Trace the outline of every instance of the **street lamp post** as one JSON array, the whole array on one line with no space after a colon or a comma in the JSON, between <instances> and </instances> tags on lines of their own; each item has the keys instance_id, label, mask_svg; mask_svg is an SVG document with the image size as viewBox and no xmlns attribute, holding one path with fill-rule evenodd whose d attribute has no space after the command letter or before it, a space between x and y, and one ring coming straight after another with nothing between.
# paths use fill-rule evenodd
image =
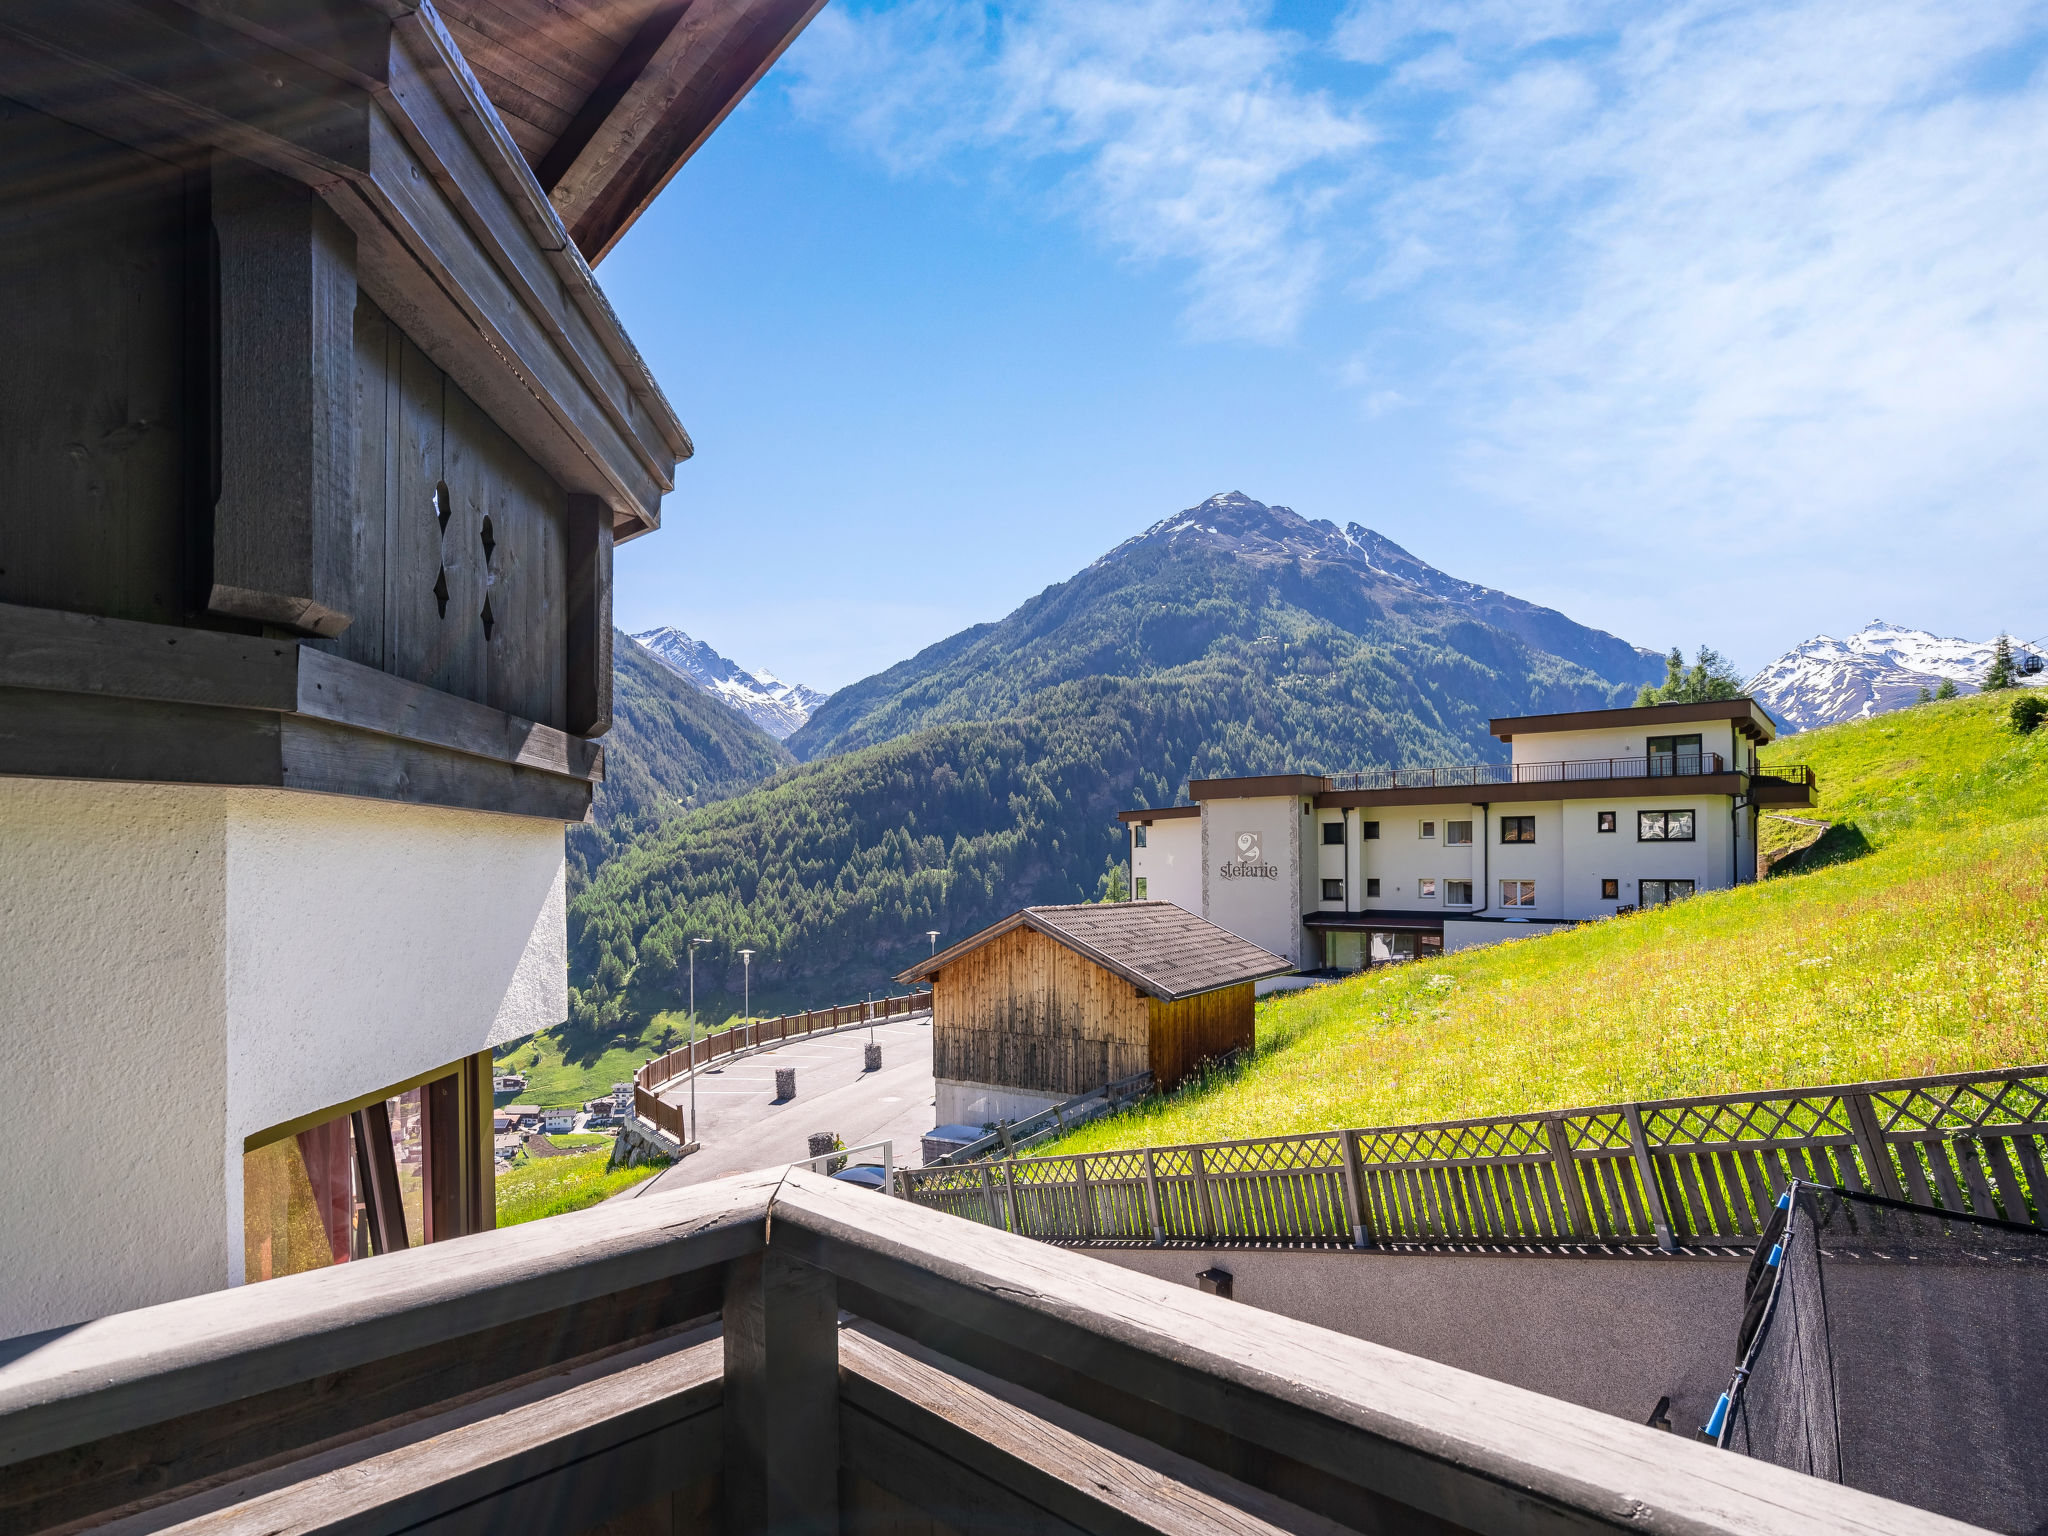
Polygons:
<instances>
[{"instance_id":1,"label":"street lamp post","mask_svg":"<svg viewBox=\"0 0 2048 1536\"><path fill-rule=\"evenodd\" d=\"M744 948L739 951L743 958L743 1014L746 1020L747 1037L750 1047L755 1041L750 1003L750 977L751 959L756 950Z\"/></svg>"},{"instance_id":2,"label":"street lamp post","mask_svg":"<svg viewBox=\"0 0 2048 1536\"><path fill-rule=\"evenodd\" d=\"M690 1054L690 1107L689 1132L693 1141L701 1145L701 1129L698 1123L695 1089L696 1085L696 1071L695 1042L698 1030L694 998L694 961L697 947L712 942L706 938L695 938L690 941L689 953L690 973L690 1021L691 1031Z\"/></svg>"}]
</instances>

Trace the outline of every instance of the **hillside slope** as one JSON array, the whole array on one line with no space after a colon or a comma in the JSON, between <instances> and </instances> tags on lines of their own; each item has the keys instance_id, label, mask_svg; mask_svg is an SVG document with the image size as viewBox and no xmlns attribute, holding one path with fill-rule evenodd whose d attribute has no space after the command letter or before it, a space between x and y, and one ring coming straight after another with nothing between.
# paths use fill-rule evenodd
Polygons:
<instances>
[{"instance_id":1,"label":"hillside slope","mask_svg":"<svg viewBox=\"0 0 2048 1536\"><path fill-rule=\"evenodd\" d=\"M793 761L784 747L748 719L678 675L622 632L614 631L614 725L603 739L607 776L594 798L594 821L569 828L568 847L571 889L579 888L601 863L636 837L674 814L754 786Z\"/></svg>"},{"instance_id":2,"label":"hillside slope","mask_svg":"<svg viewBox=\"0 0 2048 1536\"><path fill-rule=\"evenodd\" d=\"M2048 1060L2048 729L2020 738L2005 728L2003 699L1964 698L1823 729L1780 744L1766 757L1813 764L1820 777L1820 816L1851 832L1832 861L1746 887L1540 937L1398 968L1261 1003L1254 1061L1069 1139L1059 1150L1169 1143L1519 1112L1546 1107L1975 1069Z\"/></svg>"},{"instance_id":3,"label":"hillside slope","mask_svg":"<svg viewBox=\"0 0 2048 1536\"><path fill-rule=\"evenodd\" d=\"M1164 700L1185 697L1185 669L1215 662L1240 669L1283 701L1291 725L1278 753L1239 771L1356 767L1398 761L1387 752L1434 737L1431 749L1467 761L1498 752L1485 727L1490 716L1603 706L1632 698L1638 685L1662 676L1662 658L1530 602L1445 575L1360 524L1343 529L1229 492L1163 520L993 624L977 626L831 696L786 743L804 760L876 744L935 724L1029 716L1041 718L1069 702L1060 691L1088 679L1115 679ZM1191 765L1174 760L1159 774L1171 797ZM1414 722L1418 733L1353 726L1361 712L1376 722Z\"/></svg>"}]
</instances>

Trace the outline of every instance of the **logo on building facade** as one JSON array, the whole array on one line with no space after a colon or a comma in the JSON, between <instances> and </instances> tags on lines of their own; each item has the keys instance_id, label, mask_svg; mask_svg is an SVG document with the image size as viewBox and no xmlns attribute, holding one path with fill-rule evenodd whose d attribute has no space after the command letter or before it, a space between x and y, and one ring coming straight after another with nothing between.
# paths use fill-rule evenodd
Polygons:
<instances>
[{"instance_id":1,"label":"logo on building facade","mask_svg":"<svg viewBox=\"0 0 2048 1536\"><path fill-rule=\"evenodd\" d=\"M1262 834L1256 830L1237 833L1235 840L1235 857L1220 865L1220 876L1226 880L1248 878L1276 880L1280 877L1277 867L1265 862L1262 856Z\"/></svg>"}]
</instances>

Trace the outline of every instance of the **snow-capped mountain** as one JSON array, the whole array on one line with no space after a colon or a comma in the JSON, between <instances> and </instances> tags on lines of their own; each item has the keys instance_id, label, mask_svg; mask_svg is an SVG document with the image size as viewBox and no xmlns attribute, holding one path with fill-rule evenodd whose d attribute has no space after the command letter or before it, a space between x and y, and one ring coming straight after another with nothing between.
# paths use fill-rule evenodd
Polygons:
<instances>
[{"instance_id":1,"label":"snow-capped mountain","mask_svg":"<svg viewBox=\"0 0 2048 1536\"><path fill-rule=\"evenodd\" d=\"M1993 658L1994 642L1973 642L1911 629L1878 620L1842 640L1820 635L1798 646L1762 669L1747 685L1747 690L1790 730L1806 730L1852 718L1875 715L1913 703L1923 687L1931 690L1950 680L1962 692L1974 692Z\"/></svg>"},{"instance_id":2,"label":"snow-capped mountain","mask_svg":"<svg viewBox=\"0 0 2048 1536\"><path fill-rule=\"evenodd\" d=\"M1165 518L1101 556L1089 569L1102 569L1160 546L1181 555L1202 547L1223 552L1242 563L1341 567L1356 573L1366 588L1398 599L1404 592L1422 595L1458 606L1480 621L1518 636L1528 643L1619 682L1654 681L1662 677L1662 656L1576 622L1554 610L1498 590L1451 576L1420 559L1381 534L1355 521L1342 528L1328 519L1307 519L1285 506L1262 504L1235 490L1213 496L1198 505Z\"/></svg>"},{"instance_id":3,"label":"snow-capped mountain","mask_svg":"<svg viewBox=\"0 0 2048 1536\"><path fill-rule=\"evenodd\" d=\"M664 626L631 636L682 677L747 717L774 739L783 740L804 723L829 695L799 683L787 683L765 671L748 672L706 644L671 626Z\"/></svg>"}]
</instances>

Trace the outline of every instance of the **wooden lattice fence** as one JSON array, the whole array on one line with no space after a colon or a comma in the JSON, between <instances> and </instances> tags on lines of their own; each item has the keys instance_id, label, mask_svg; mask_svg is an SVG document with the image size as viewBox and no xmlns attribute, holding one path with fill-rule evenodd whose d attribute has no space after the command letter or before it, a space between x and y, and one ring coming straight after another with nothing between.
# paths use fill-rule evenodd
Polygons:
<instances>
[{"instance_id":1,"label":"wooden lattice fence","mask_svg":"<svg viewBox=\"0 0 2048 1536\"><path fill-rule=\"evenodd\" d=\"M917 1202L1036 1238L1082 1243L1248 1242L1313 1246L1472 1243L1718 1246L1753 1239L1786 1181L1796 1178L2029 1225L2048 1225L2048 1064L2005 1071L1577 1108L1538 1114L1075 1155L1008 1159L904 1172L903 1193Z\"/></svg>"}]
</instances>

